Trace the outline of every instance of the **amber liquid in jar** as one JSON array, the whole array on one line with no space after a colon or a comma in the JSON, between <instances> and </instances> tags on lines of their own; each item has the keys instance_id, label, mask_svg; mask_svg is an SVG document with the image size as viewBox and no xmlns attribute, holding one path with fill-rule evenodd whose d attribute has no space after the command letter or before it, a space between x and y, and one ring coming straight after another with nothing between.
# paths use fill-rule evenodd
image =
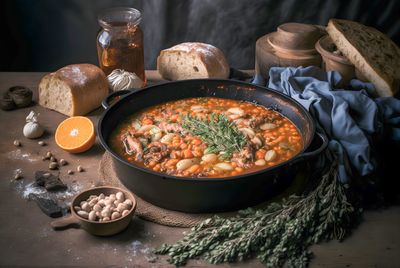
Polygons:
<instances>
[{"instance_id":1,"label":"amber liquid in jar","mask_svg":"<svg viewBox=\"0 0 400 268\"><path fill-rule=\"evenodd\" d=\"M144 64L143 33L138 24L124 21L107 21L107 27L102 25L103 28L99 32L97 40L97 49L99 65L106 75L108 75L115 69L122 69L129 72L135 73L143 82L144 87L146 83Z\"/></svg>"}]
</instances>

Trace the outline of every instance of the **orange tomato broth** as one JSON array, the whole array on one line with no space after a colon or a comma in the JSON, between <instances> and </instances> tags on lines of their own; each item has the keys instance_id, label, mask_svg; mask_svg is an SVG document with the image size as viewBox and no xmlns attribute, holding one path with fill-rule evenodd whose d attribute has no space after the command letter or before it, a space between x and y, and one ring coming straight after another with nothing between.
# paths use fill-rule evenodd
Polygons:
<instances>
[{"instance_id":1,"label":"orange tomato broth","mask_svg":"<svg viewBox=\"0 0 400 268\"><path fill-rule=\"evenodd\" d=\"M168 102L149 107L130 116L119 124L110 136L109 142L111 149L127 161L154 171L176 176L195 177L226 177L253 172L273 166L291 159L301 151L303 147L302 137L295 125L287 118L274 110L249 102L210 97L184 99ZM252 159L247 159L245 165L233 156L229 159L221 159L217 152L217 160L210 162L204 161L204 153L208 145L199 137L181 130L175 131L162 126L168 125L177 128L182 126L182 116L189 114L194 117L207 119L211 113L224 114L244 133L242 128L250 128L260 140L261 144L255 139L256 143L253 143L254 136L246 136L247 142L246 146L253 148L247 156L252 155ZM128 133L142 144L144 151L155 144L159 145L161 157L150 157L144 152L146 160L138 159L137 151L128 155L124 142ZM190 166L182 170L178 170L178 163L184 159L195 159ZM219 169L220 163L226 163L229 169ZM274 124L274 128L265 129L265 123ZM143 129L152 128L152 126L160 127L149 131L139 131ZM228 111L232 111L244 112L242 116ZM273 159L266 159L266 155L270 156L275 155ZM144 145L147 139L148 145ZM268 152L272 150L276 153Z\"/></svg>"}]
</instances>

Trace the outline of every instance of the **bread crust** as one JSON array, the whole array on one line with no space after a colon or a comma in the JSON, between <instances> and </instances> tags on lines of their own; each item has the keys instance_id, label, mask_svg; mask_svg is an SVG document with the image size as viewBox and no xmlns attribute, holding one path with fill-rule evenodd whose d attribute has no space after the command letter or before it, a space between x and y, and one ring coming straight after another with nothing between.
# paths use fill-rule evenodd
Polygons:
<instances>
[{"instance_id":1,"label":"bread crust","mask_svg":"<svg viewBox=\"0 0 400 268\"><path fill-rule=\"evenodd\" d=\"M188 56L194 56L200 59L200 60L204 65L207 71L207 78L228 78L230 72L229 65L222 51L216 47L208 44L197 42L186 42L174 46L170 48L162 50L159 55L157 59L157 68L162 76L167 79L172 79L165 74L169 73L161 67L162 58L171 53L180 53L185 54Z\"/></svg>"},{"instance_id":2,"label":"bread crust","mask_svg":"<svg viewBox=\"0 0 400 268\"><path fill-rule=\"evenodd\" d=\"M107 79L103 71L97 66L90 64L72 64L64 67L56 71L45 76L39 85L39 104L48 108L54 108L44 102L44 91L49 87L56 86L56 84L64 83L70 91L70 95L72 99L69 103L73 103L70 108L65 110L60 109L56 110L70 116L84 115L92 111L100 106L102 100L108 95L109 91Z\"/></svg>"},{"instance_id":3,"label":"bread crust","mask_svg":"<svg viewBox=\"0 0 400 268\"><path fill-rule=\"evenodd\" d=\"M366 26L356 22L345 20L335 19L331 19L326 29L331 38L338 48L363 74L376 88L378 95L383 96L392 96L397 93L400 82L400 49L393 41L384 34L374 28Z\"/></svg>"}]
</instances>

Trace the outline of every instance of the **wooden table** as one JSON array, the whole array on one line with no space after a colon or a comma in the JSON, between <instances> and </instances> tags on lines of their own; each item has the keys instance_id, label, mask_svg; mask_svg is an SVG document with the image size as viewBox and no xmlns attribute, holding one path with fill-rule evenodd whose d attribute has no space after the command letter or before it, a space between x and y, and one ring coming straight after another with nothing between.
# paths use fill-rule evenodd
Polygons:
<instances>
[{"instance_id":1,"label":"wooden table","mask_svg":"<svg viewBox=\"0 0 400 268\"><path fill-rule=\"evenodd\" d=\"M81 230L72 229L56 232L50 228L51 219L42 213L34 202L23 198L21 187L33 181L33 171L47 168L47 162L42 162L41 157L49 150L59 158L68 159L70 169L75 169L77 165L82 165L86 171L70 176L66 175L67 168L62 169L61 177L68 184L76 183L81 188L90 187L97 175L98 163L104 151L98 143L88 152L77 155L71 155L56 147L53 138L55 127L66 117L61 114L36 106L8 112L0 111L0 124L1 128L0 153L0 266L108 266L113 265L117 266L156 267L170 266L164 257L159 257L156 263L149 263L146 258L150 256L149 249L164 243L173 242L180 238L184 229L167 227L144 221L135 216L127 230L115 236L106 238L92 236ZM310 267L400 267L400 207L392 207L385 210L365 212L362 224L354 231L353 235L341 243L334 241L311 247L316 256ZM35 91L35 100L38 82L45 73L0 73L0 93L15 85L27 86ZM48 132L43 139L47 142L47 146L40 147L35 140L29 140L23 137L22 130L26 116L32 110L40 113L40 120ZM24 177L21 181L11 182L13 172L18 168L22 169ZM257 261L230 265L234 267L264 267ZM161 82L158 74L153 71L147 71L149 83ZM95 123L102 111L100 109L88 115ZM201 267L210 265L202 261L192 261L188 265ZM22 147L17 148L12 144L15 139L22 141Z\"/></svg>"}]
</instances>

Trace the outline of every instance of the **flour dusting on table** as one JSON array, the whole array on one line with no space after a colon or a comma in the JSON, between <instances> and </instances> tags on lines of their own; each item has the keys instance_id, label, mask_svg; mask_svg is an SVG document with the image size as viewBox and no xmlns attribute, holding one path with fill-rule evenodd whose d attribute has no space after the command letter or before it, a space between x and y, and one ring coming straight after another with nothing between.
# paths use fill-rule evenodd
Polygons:
<instances>
[{"instance_id":1,"label":"flour dusting on table","mask_svg":"<svg viewBox=\"0 0 400 268\"><path fill-rule=\"evenodd\" d=\"M29 153L25 152L24 153L21 149L17 149L17 150L12 151L5 154L8 159L15 160L26 160L30 162L33 162L38 161L41 159L39 155L35 156Z\"/></svg>"}]
</instances>

